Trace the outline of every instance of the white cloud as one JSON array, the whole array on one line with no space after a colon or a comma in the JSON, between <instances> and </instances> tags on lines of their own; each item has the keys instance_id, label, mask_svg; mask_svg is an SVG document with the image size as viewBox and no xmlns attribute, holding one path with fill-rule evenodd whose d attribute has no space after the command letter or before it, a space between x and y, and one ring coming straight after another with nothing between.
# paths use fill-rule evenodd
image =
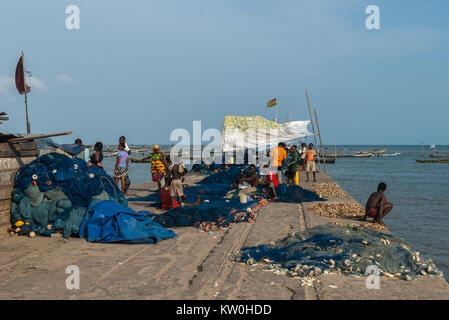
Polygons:
<instances>
[{"instance_id":1,"label":"white cloud","mask_svg":"<svg viewBox=\"0 0 449 320\"><path fill-rule=\"evenodd\" d=\"M42 91L43 90L47 90L47 88L43 82L43 81L33 76L34 77L26 77L26 81L27 85L31 87L31 90L35 89L36 90Z\"/></svg>"},{"instance_id":2,"label":"white cloud","mask_svg":"<svg viewBox=\"0 0 449 320\"><path fill-rule=\"evenodd\" d=\"M2 75L1 77L0 75L0 95L4 95L8 94L9 90L14 87L14 82L13 78L6 75Z\"/></svg>"},{"instance_id":3,"label":"white cloud","mask_svg":"<svg viewBox=\"0 0 449 320\"><path fill-rule=\"evenodd\" d=\"M74 81L69 75L65 74L59 74L56 78L60 81L61 81L67 84L73 83Z\"/></svg>"},{"instance_id":4,"label":"white cloud","mask_svg":"<svg viewBox=\"0 0 449 320\"><path fill-rule=\"evenodd\" d=\"M9 94L11 90L15 90L15 85L14 78L6 75L2 75L1 77L0 75L0 95L5 95ZM39 90L37 91L47 90L47 88L43 81L35 77L26 77L26 81L28 86L30 86L32 90Z\"/></svg>"}]
</instances>

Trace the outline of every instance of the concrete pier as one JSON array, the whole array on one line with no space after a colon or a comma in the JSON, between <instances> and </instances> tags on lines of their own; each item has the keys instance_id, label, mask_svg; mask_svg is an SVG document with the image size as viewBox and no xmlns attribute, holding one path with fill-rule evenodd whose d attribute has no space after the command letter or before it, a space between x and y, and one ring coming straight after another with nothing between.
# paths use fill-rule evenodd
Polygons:
<instances>
[{"instance_id":1,"label":"concrete pier","mask_svg":"<svg viewBox=\"0 0 449 320\"><path fill-rule=\"evenodd\" d=\"M323 223L362 224L354 219L328 218L314 214L311 209L312 203L268 203L261 211L255 223L239 223L225 231L206 232L192 227L174 229L178 236L173 239L165 240L155 245L99 244L73 238L69 240L45 237L30 238L22 236L1 235L0 240L0 299L283 299L287 300L362 299L449 299L449 284L440 276L419 276L418 280L408 281L392 278L381 277L379 290L366 289L365 277L354 278L342 275L320 275L307 287L301 279L264 271L261 265L249 266L232 260L232 254L245 246L255 246L284 238L290 233L301 231ZM66 267L75 264L80 270L80 289L66 289ZM146 195L155 188L155 183L147 183L131 187L130 197ZM151 202L138 201L129 203L133 209L160 212ZM352 197L347 196L330 198L327 203L357 203ZM325 174L317 174L318 183L333 181ZM314 183L303 183L305 177L301 175L301 185L307 189L314 189ZM197 182L200 177L189 176L189 183Z\"/></svg>"}]
</instances>

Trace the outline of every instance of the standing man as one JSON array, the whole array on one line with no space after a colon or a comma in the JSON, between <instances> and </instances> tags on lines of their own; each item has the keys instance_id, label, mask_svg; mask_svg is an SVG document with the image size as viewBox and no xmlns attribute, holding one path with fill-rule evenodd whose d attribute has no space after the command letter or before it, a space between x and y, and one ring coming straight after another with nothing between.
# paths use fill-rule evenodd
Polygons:
<instances>
[{"instance_id":1,"label":"standing man","mask_svg":"<svg viewBox=\"0 0 449 320\"><path fill-rule=\"evenodd\" d=\"M314 149L313 151L313 145L314 144L310 143L305 155L306 168L306 172L307 182L309 182L309 172L312 171L313 173L314 182L316 182L316 172L315 159L316 153Z\"/></svg>"},{"instance_id":2,"label":"standing man","mask_svg":"<svg viewBox=\"0 0 449 320\"><path fill-rule=\"evenodd\" d=\"M276 173L276 176L278 183L282 183L282 171L281 173L282 166L287 157L286 146L287 145L283 142L279 142L278 147L272 149L270 153L271 159L271 166Z\"/></svg>"},{"instance_id":3,"label":"standing man","mask_svg":"<svg viewBox=\"0 0 449 320\"><path fill-rule=\"evenodd\" d=\"M382 181L378 186L377 191L371 194L366 204L364 220L369 216L374 218L374 222L378 223L386 227L385 223L381 220L393 209L393 204L388 202L384 193L386 189L386 184Z\"/></svg>"},{"instance_id":4,"label":"standing man","mask_svg":"<svg viewBox=\"0 0 449 320\"><path fill-rule=\"evenodd\" d=\"M289 183L296 184L294 185L299 185L299 175L298 170L299 156L296 145L292 145L290 149L290 155L289 160L288 160L286 165L288 170L287 169L286 175L288 179L289 177Z\"/></svg>"}]
</instances>

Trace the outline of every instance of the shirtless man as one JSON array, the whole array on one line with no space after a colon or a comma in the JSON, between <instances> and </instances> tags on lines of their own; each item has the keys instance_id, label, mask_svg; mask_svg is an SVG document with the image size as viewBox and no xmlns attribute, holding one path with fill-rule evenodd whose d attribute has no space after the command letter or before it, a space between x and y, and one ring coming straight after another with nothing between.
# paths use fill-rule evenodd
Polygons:
<instances>
[{"instance_id":1,"label":"shirtless man","mask_svg":"<svg viewBox=\"0 0 449 320\"><path fill-rule=\"evenodd\" d=\"M386 189L386 184L382 182L378 186L377 191L371 194L366 204L364 220L369 216L374 218L374 222L378 223L384 226L386 226L382 219L391 211L393 207L392 203L387 202L384 192Z\"/></svg>"}]
</instances>

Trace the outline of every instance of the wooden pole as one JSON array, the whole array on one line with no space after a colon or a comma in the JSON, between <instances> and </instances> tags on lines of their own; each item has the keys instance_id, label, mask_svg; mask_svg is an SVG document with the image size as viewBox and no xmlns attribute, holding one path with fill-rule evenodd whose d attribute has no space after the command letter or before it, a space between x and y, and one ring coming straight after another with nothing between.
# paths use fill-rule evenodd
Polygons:
<instances>
[{"instance_id":1,"label":"wooden pole","mask_svg":"<svg viewBox=\"0 0 449 320\"><path fill-rule=\"evenodd\" d=\"M9 140L8 139L8 143L12 142L23 141L33 140L38 139L52 137L66 135L70 135L73 133L70 131L68 132L63 132L51 134L37 135L24 137L18 138L13 138Z\"/></svg>"},{"instance_id":2,"label":"wooden pole","mask_svg":"<svg viewBox=\"0 0 449 320\"><path fill-rule=\"evenodd\" d=\"M311 111L308 94L307 89L306 91L306 95L308 107L309 114L312 126L313 134L314 134L315 146L317 156L318 160L318 166L320 171L321 171L320 160L319 152L317 146L317 141L314 126L313 120L312 116Z\"/></svg>"},{"instance_id":3,"label":"wooden pole","mask_svg":"<svg viewBox=\"0 0 449 320\"><path fill-rule=\"evenodd\" d=\"M277 98L276 100L276 104L275 109L276 107L275 112L275 121L277 124L278 120L278 109Z\"/></svg>"},{"instance_id":4,"label":"wooden pole","mask_svg":"<svg viewBox=\"0 0 449 320\"><path fill-rule=\"evenodd\" d=\"M334 156L334 160L336 160L337 155L336 140L335 138L334 140L335 149L334 152L335 150Z\"/></svg>"},{"instance_id":5,"label":"wooden pole","mask_svg":"<svg viewBox=\"0 0 449 320\"><path fill-rule=\"evenodd\" d=\"M322 139L320 134L320 130L318 121L316 109L314 107L314 111L316 123L319 137L319 139L321 147L321 153L323 156L323 164L325 172L326 173L327 173L326 164L324 153L323 145L322 143Z\"/></svg>"},{"instance_id":6,"label":"wooden pole","mask_svg":"<svg viewBox=\"0 0 449 320\"><path fill-rule=\"evenodd\" d=\"M25 74L25 70L24 55L23 51L21 52L22 56L22 62L23 76L25 95L26 116L27 134L30 134L30 126L28 112L27 95L27 88Z\"/></svg>"}]
</instances>

